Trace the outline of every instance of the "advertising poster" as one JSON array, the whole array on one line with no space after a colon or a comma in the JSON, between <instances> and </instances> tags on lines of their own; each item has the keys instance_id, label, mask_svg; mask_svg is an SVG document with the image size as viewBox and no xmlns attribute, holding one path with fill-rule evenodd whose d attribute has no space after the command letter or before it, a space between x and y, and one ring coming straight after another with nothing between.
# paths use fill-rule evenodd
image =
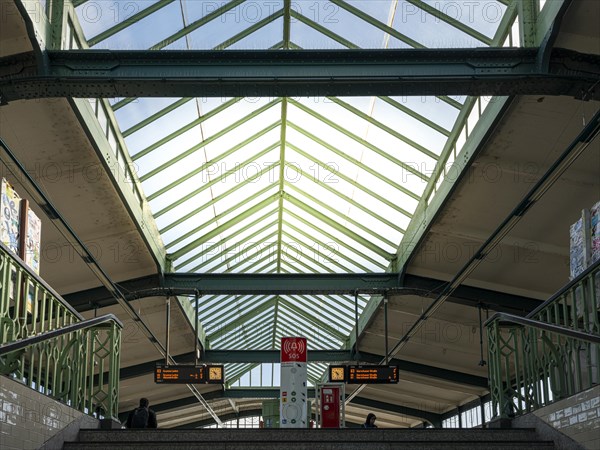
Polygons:
<instances>
[{"instance_id":1,"label":"advertising poster","mask_svg":"<svg viewBox=\"0 0 600 450\"><path fill-rule=\"evenodd\" d=\"M9 183L2 177L0 189L0 206L1 212L0 235L0 239L4 245L16 255L19 256L19 235L20 213L20 198Z\"/></svg>"}]
</instances>

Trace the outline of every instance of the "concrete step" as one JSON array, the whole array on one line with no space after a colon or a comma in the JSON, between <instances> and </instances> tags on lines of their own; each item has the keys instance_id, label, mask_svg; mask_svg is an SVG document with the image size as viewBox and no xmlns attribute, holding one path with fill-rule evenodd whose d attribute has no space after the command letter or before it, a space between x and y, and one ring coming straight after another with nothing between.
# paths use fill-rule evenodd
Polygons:
<instances>
[{"instance_id":1,"label":"concrete step","mask_svg":"<svg viewBox=\"0 0 600 450\"><path fill-rule=\"evenodd\" d=\"M187 449L212 450L264 450L284 448L288 450L396 450L401 448L405 450L471 450L482 445L472 441L464 441L442 442L438 441L422 442L391 441L383 442L361 442L349 441L327 442L275 442L271 441L241 442L225 442L179 441L168 444L168 449L181 450ZM116 441L110 443L110 448L106 442L75 442L65 443L63 448L68 450L115 449L140 449L144 448L157 449L167 448L165 442L158 442L140 441L134 442ZM555 448L553 442L512 441L514 442L485 442L485 450L547 450Z\"/></svg>"},{"instance_id":2,"label":"concrete step","mask_svg":"<svg viewBox=\"0 0 600 450\"><path fill-rule=\"evenodd\" d=\"M374 430L354 429L222 429L172 430L168 429L146 430L124 430L80 430L78 442L65 443L64 449L135 449L144 448L177 450L181 449L232 450L264 450L285 448L286 450L393 450L401 448L408 450L467 450L483 447L487 450L529 450L554 449L554 443L540 440L533 429L378 429Z\"/></svg>"},{"instance_id":3,"label":"concrete step","mask_svg":"<svg viewBox=\"0 0 600 450\"><path fill-rule=\"evenodd\" d=\"M144 430L80 430L79 441L98 442L167 442L171 443L182 442L215 442L219 443L228 442L296 442L303 443L317 442L321 443L345 441L360 442L441 442L469 441L478 443L497 442L534 442L538 440L535 430L531 429L380 429L373 430L353 429L226 429L172 430L168 429Z\"/></svg>"}]
</instances>

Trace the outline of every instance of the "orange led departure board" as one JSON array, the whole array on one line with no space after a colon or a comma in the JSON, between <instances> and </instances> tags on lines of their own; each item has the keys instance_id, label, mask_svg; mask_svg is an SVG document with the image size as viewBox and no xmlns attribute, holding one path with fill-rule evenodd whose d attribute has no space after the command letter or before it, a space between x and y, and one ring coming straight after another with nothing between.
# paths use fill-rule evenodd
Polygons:
<instances>
[{"instance_id":1,"label":"orange led departure board","mask_svg":"<svg viewBox=\"0 0 600 450\"><path fill-rule=\"evenodd\" d=\"M348 366L347 383L369 384L384 383L399 383L399 377L397 366L363 365L359 365L355 366Z\"/></svg>"},{"instance_id":2,"label":"orange led departure board","mask_svg":"<svg viewBox=\"0 0 600 450\"><path fill-rule=\"evenodd\" d=\"M198 366L188 365L157 365L155 368L155 383L190 384L220 384L224 383L224 366L220 365L213 365L209 366L205 365Z\"/></svg>"},{"instance_id":3,"label":"orange led departure board","mask_svg":"<svg viewBox=\"0 0 600 450\"><path fill-rule=\"evenodd\" d=\"M155 367L155 383L173 383L192 384L205 383L205 373L204 366L178 365L160 365Z\"/></svg>"},{"instance_id":4,"label":"orange led departure board","mask_svg":"<svg viewBox=\"0 0 600 450\"><path fill-rule=\"evenodd\" d=\"M329 366L329 382L343 382L351 384L372 384L399 383L399 372L397 366L369 365L353 365L349 366Z\"/></svg>"}]
</instances>

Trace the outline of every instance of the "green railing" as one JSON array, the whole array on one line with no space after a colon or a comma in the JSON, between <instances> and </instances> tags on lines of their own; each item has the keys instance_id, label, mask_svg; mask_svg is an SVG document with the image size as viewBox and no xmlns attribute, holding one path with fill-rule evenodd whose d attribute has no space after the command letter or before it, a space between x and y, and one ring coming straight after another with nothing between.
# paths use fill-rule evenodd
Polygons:
<instances>
[{"instance_id":1,"label":"green railing","mask_svg":"<svg viewBox=\"0 0 600 450\"><path fill-rule=\"evenodd\" d=\"M503 418L524 414L587 389L599 383L600 341L599 313L600 301L600 260L525 318L515 317L498 313L487 321L489 374L490 391L495 414Z\"/></svg>"},{"instance_id":2,"label":"green railing","mask_svg":"<svg viewBox=\"0 0 600 450\"><path fill-rule=\"evenodd\" d=\"M23 262L0 243L0 375L8 376L38 391L87 414L108 417L118 417L118 409L120 353L120 335L122 326L114 316L98 318L86 321L49 286L29 269Z\"/></svg>"}]
</instances>

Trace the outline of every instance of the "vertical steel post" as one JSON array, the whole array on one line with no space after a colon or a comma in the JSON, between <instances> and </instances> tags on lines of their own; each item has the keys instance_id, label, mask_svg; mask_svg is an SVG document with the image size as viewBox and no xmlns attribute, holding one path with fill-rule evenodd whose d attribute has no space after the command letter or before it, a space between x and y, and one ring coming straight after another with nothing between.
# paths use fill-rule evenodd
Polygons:
<instances>
[{"instance_id":1,"label":"vertical steel post","mask_svg":"<svg viewBox=\"0 0 600 450\"><path fill-rule=\"evenodd\" d=\"M199 363L199 338L198 334L199 326L199 299L200 297L197 289L195 292L195 364L198 365Z\"/></svg>"},{"instance_id":2,"label":"vertical steel post","mask_svg":"<svg viewBox=\"0 0 600 450\"><path fill-rule=\"evenodd\" d=\"M384 296L383 300L384 304L384 326L385 354L385 365L388 365L389 361L389 357L388 334L388 300L387 293L385 293Z\"/></svg>"},{"instance_id":3,"label":"vertical steel post","mask_svg":"<svg viewBox=\"0 0 600 450\"><path fill-rule=\"evenodd\" d=\"M169 330L170 326L170 297L167 297L166 302L166 335L165 356L165 365L169 365L169 346L170 334Z\"/></svg>"},{"instance_id":4,"label":"vertical steel post","mask_svg":"<svg viewBox=\"0 0 600 450\"><path fill-rule=\"evenodd\" d=\"M355 344L355 355L358 355L358 349L359 333L358 306L358 290L355 290L355 337L356 335Z\"/></svg>"}]
</instances>

